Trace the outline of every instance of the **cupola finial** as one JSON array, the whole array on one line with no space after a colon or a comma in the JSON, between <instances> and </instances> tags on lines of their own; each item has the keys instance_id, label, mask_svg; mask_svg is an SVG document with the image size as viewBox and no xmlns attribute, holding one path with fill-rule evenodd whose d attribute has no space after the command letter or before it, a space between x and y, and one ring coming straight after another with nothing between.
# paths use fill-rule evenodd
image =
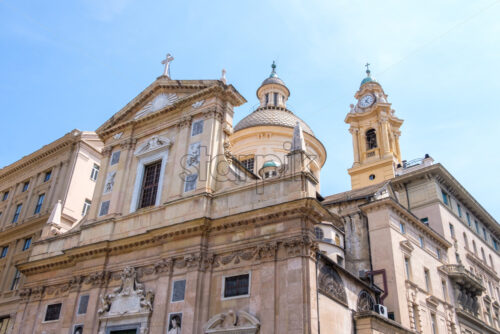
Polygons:
<instances>
[{"instance_id":1,"label":"cupola finial","mask_svg":"<svg viewBox=\"0 0 500 334\"><path fill-rule=\"evenodd\" d=\"M273 59L273 62L271 66L272 67L272 71L269 77L271 78L274 77L278 77L277 73L276 72L276 67L277 67L275 62Z\"/></svg>"},{"instance_id":2,"label":"cupola finial","mask_svg":"<svg viewBox=\"0 0 500 334\"><path fill-rule=\"evenodd\" d=\"M361 81L361 83L360 87L364 84L368 82L375 82L375 79L371 77L371 72L369 66L371 65L370 63L366 63L364 66L366 67L366 72L367 76Z\"/></svg>"}]
</instances>

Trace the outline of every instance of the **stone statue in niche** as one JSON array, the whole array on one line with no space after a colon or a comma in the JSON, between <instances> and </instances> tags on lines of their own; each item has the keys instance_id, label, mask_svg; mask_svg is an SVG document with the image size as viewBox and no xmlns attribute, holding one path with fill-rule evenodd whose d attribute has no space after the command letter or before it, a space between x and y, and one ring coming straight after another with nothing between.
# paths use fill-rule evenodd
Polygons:
<instances>
[{"instance_id":1,"label":"stone statue in niche","mask_svg":"<svg viewBox=\"0 0 500 334\"><path fill-rule=\"evenodd\" d=\"M174 314L170 314L167 334L180 334L182 329L182 314L180 313L172 313Z\"/></svg>"},{"instance_id":2,"label":"stone statue in niche","mask_svg":"<svg viewBox=\"0 0 500 334\"><path fill-rule=\"evenodd\" d=\"M103 193L106 194L112 192L112 191L114 184L114 180L116 175L116 171L113 171L108 173L106 179Z\"/></svg>"}]
</instances>

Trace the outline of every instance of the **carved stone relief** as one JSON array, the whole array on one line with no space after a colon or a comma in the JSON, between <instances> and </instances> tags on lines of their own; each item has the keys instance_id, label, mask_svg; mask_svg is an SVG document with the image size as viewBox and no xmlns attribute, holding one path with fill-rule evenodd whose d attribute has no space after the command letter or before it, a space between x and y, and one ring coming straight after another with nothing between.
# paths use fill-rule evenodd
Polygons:
<instances>
[{"instance_id":1,"label":"carved stone relief","mask_svg":"<svg viewBox=\"0 0 500 334\"><path fill-rule=\"evenodd\" d=\"M172 142L170 139L159 136L153 136L145 143L138 148L135 152L135 156L142 156L148 153L163 149L169 148L172 144Z\"/></svg>"},{"instance_id":2,"label":"carved stone relief","mask_svg":"<svg viewBox=\"0 0 500 334\"><path fill-rule=\"evenodd\" d=\"M146 290L144 284L138 282L137 277L137 271L132 267L126 267L120 275L121 283L119 287L114 289L112 293L100 296L100 303L98 311L101 321L100 332L104 333L106 327L115 324L123 324L124 319L128 320L132 323L140 323L140 333L148 333L148 318L153 309L154 293L152 290Z\"/></svg>"},{"instance_id":3,"label":"carved stone relief","mask_svg":"<svg viewBox=\"0 0 500 334\"><path fill-rule=\"evenodd\" d=\"M323 264L321 268L319 273L318 284L318 288L320 292L326 295L345 303L347 303L346 293L343 282L341 278L337 272L331 265Z\"/></svg>"},{"instance_id":4,"label":"carved stone relief","mask_svg":"<svg viewBox=\"0 0 500 334\"><path fill-rule=\"evenodd\" d=\"M148 114L152 113L172 104L178 99L177 95L174 93L162 93L157 95L154 99L145 105L140 111L136 113L134 119L138 119Z\"/></svg>"},{"instance_id":5,"label":"carved stone relief","mask_svg":"<svg viewBox=\"0 0 500 334\"><path fill-rule=\"evenodd\" d=\"M370 294L370 293L365 290L363 290L359 293L358 297L357 306L357 311L360 312L366 311L370 311L374 310L375 301L373 297Z\"/></svg>"},{"instance_id":6,"label":"carved stone relief","mask_svg":"<svg viewBox=\"0 0 500 334\"><path fill-rule=\"evenodd\" d=\"M115 182L116 171L111 171L113 172L109 172L106 177L104 189L103 194L111 193Z\"/></svg>"},{"instance_id":7,"label":"carved stone relief","mask_svg":"<svg viewBox=\"0 0 500 334\"><path fill-rule=\"evenodd\" d=\"M258 319L250 314L244 311L237 311L230 310L226 312L218 314L211 318L207 323L204 328L205 328L204 332L205 334L212 333L223 333L254 334L258 332L260 327L260 323Z\"/></svg>"}]
</instances>

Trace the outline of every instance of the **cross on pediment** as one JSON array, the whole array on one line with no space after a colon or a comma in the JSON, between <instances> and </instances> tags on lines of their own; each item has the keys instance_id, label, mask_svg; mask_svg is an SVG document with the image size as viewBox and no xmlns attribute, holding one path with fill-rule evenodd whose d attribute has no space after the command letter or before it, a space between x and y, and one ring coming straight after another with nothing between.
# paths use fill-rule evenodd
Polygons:
<instances>
[{"instance_id":1,"label":"cross on pediment","mask_svg":"<svg viewBox=\"0 0 500 334\"><path fill-rule=\"evenodd\" d=\"M167 53L166 58L160 63L165 65L163 76L165 76L169 78L170 80L170 64L174 59L174 57L169 53Z\"/></svg>"}]
</instances>

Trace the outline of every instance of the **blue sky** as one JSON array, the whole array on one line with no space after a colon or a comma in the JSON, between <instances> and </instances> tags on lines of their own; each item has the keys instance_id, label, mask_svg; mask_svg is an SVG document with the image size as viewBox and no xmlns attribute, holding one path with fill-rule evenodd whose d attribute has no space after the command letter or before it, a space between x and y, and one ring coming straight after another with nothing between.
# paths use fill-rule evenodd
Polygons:
<instances>
[{"instance_id":1,"label":"blue sky","mask_svg":"<svg viewBox=\"0 0 500 334\"><path fill-rule=\"evenodd\" d=\"M255 91L263 79L269 75L272 59L278 62L277 72L291 90L289 105L293 111L307 122L327 148L328 158L322 172L322 195L349 190L349 179L346 169L352 165L351 138L343 121L364 73L363 63L371 62L373 75L382 84L397 115L405 120L402 130L401 147L404 158L410 160L428 153L447 168L496 219L500 220L500 151L497 144L500 121L500 82L498 73L500 66L500 0L382 1L337 0L331 1L131 1L124 0L45 1L0 0L0 113L0 166L5 166L76 128L83 130L94 130L163 73L161 61L168 51L175 56L170 73L174 79L217 79L223 67L227 70L227 79L248 99L248 103L236 109L236 122L248 114L256 103Z\"/></svg>"}]
</instances>

